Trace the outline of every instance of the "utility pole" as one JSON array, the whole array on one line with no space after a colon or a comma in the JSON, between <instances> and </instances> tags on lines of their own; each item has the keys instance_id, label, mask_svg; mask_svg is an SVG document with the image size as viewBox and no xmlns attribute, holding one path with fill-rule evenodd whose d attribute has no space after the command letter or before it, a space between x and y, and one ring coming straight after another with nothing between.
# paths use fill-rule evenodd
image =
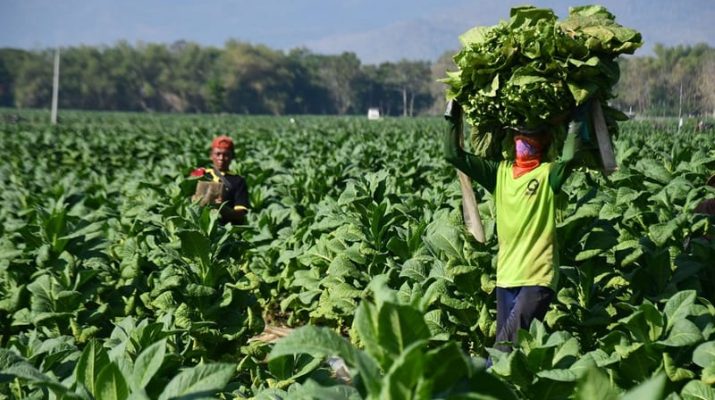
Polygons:
<instances>
[{"instance_id":1,"label":"utility pole","mask_svg":"<svg viewBox=\"0 0 715 400\"><path fill-rule=\"evenodd\" d=\"M58 47L55 52L54 63L53 89L52 95L51 118L51 124L56 125L57 123L58 94L59 84L59 71L60 55L60 51Z\"/></svg>"},{"instance_id":2,"label":"utility pole","mask_svg":"<svg viewBox=\"0 0 715 400\"><path fill-rule=\"evenodd\" d=\"M683 125L682 108L683 91L683 87L682 80L680 84L679 103L679 113L678 132L679 134Z\"/></svg>"}]
</instances>

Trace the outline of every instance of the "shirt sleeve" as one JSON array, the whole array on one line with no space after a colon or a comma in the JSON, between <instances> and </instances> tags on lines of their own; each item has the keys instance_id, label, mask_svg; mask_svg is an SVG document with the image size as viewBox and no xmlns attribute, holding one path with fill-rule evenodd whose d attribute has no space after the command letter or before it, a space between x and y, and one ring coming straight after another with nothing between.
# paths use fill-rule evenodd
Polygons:
<instances>
[{"instance_id":1,"label":"shirt sleeve","mask_svg":"<svg viewBox=\"0 0 715 400\"><path fill-rule=\"evenodd\" d=\"M493 192L496 186L498 162L487 160L470 153L464 151L459 142L459 135L462 129L461 115L457 117L446 116L445 117L448 123L444 136L443 148L446 160L482 186L489 192Z\"/></svg>"},{"instance_id":2,"label":"shirt sleeve","mask_svg":"<svg viewBox=\"0 0 715 400\"><path fill-rule=\"evenodd\" d=\"M569 125L569 129L564 144L561 156L554 164L554 166L549 176L549 183L552 189L555 193L559 192L565 182L572 173L575 156L581 147L581 142L580 138L583 134L582 131L588 129L587 121L583 119L572 121Z\"/></svg>"}]
</instances>

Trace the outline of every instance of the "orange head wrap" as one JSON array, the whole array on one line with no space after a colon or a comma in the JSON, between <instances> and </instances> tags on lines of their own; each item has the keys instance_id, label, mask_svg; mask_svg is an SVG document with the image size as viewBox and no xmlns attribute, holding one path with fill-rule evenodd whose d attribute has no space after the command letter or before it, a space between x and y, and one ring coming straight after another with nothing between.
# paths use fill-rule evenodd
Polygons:
<instances>
[{"instance_id":1,"label":"orange head wrap","mask_svg":"<svg viewBox=\"0 0 715 400\"><path fill-rule=\"evenodd\" d=\"M540 165L544 150L548 145L549 139L544 135L536 135L532 136L519 134L514 137L515 143L515 149L516 153L512 171L513 173L513 178L515 179L536 168Z\"/></svg>"},{"instance_id":2,"label":"orange head wrap","mask_svg":"<svg viewBox=\"0 0 715 400\"><path fill-rule=\"evenodd\" d=\"M234 145L233 141L230 137L223 135L215 138L212 142L211 147L213 148L226 149L232 151L234 150Z\"/></svg>"}]
</instances>

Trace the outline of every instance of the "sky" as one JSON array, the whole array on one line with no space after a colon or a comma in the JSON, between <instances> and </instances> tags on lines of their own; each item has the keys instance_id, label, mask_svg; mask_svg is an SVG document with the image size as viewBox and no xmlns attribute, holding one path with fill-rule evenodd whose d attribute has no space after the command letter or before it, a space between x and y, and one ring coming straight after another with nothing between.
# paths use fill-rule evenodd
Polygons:
<instances>
[{"instance_id":1,"label":"sky","mask_svg":"<svg viewBox=\"0 0 715 400\"><path fill-rule=\"evenodd\" d=\"M361 59L371 62L392 61L402 58L419 59L436 59L442 52L458 47L457 37L462 32L475 25L492 25L508 17L510 6L526 2L510 0L228 0L0 0L0 47L39 49L58 46L95 45L111 45L122 39L134 44L141 42L171 43L180 39L220 47L230 38L284 50L303 46L320 53L356 52ZM618 22L641 31L646 42L645 55L655 42L670 45L706 42L715 47L715 0L601 0L617 17ZM584 4L561 0L531 0L531 4L553 8L559 16L565 16L569 5Z\"/></svg>"},{"instance_id":2,"label":"sky","mask_svg":"<svg viewBox=\"0 0 715 400\"><path fill-rule=\"evenodd\" d=\"M281 48L295 46L303 42L320 39L328 35L355 32L429 14L439 9L439 0L386 0L382 1L362 0L203 0L114 0L0 0L0 45L27 48L83 43L88 44L111 43L123 38L130 41L169 42L182 39L220 46L230 37Z\"/></svg>"}]
</instances>

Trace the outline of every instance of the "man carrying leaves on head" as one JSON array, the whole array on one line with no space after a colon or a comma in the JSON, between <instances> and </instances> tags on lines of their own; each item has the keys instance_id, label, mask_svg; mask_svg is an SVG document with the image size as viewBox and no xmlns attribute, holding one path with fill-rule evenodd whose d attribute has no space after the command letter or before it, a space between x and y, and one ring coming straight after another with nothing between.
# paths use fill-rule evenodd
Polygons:
<instances>
[{"instance_id":1,"label":"man carrying leaves on head","mask_svg":"<svg viewBox=\"0 0 715 400\"><path fill-rule=\"evenodd\" d=\"M556 239L556 197L571 171L570 164L583 134L589 132L586 121L589 102L577 110L571 123L560 159L555 162L545 162L543 158L550 144L549 126L533 130L517 129L514 135L515 160L493 161L465 152L460 145L460 135L462 131L462 108L453 100L448 106L445 116L449 124L444 139L445 158L452 164L492 193L496 209L496 228L499 247L497 259L497 324L496 347L503 351L510 351L510 347L499 344L505 342L517 343L519 329L528 329L533 319L543 319L554 296L558 278L559 254Z\"/></svg>"},{"instance_id":2,"label":"man carrying leaves on head","mask_svg":"<svg viewBox=\"0 0 715 400\"><path fill-rule=\"evenodd\" d=\"M229 172L229 167L234 157L234 144L231 138L227 136L218 136L212 141L210 156L213 166L206 168L198 168L191 172L191 176L201 179L193 199L204 205L214 204L220 206L221 223L245 224L249 205L249 199L247 185L243 177Z\"/></svg>"}]
</instances>

